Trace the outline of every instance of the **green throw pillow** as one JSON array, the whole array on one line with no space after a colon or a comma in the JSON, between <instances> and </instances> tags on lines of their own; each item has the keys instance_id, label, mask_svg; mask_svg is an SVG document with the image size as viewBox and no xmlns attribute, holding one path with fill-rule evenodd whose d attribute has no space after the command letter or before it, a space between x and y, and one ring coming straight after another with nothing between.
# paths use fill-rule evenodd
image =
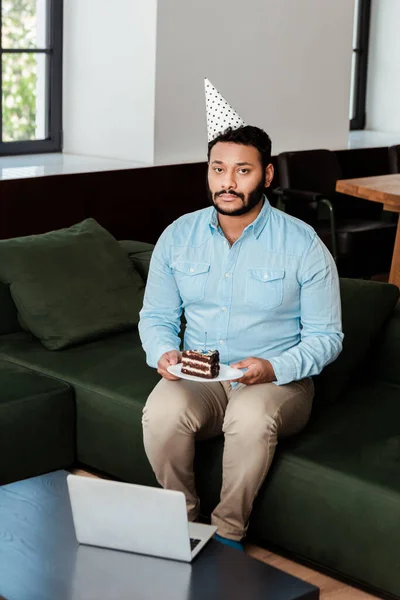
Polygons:
<instances>
[{"instance_id":1,"label":"green throw pillow","mask_svg":"<svg viewBox=\"0 0 400 600\"><path fill-rule=\"evenodd\" d=\"M16 307L12 299L9 286L1 282L0 283L0 335L13 333L21 331L21 327L18 321L18 316Z\"/></svg>"},{"instance_id":2,"label":"green throw pillow","mask_svg":"<svg viewBox=\"0 0 400 600\"><path fill-rule=\"evenodd\" d=\"M134 268L127 254L113 236L92 219L88 219L69 228L36 235L4 240L0 240L0 281L9 285L21 325L31 331L47 349L57 350L101 337L108 334L134 328L138 322L138 314L143 302L144 281Z\"/></svg>"},{"instance_id":3,"label":"green throw pillow","mask_svg":"<svg viewBox=\"0 0 400 600\"><path fill-rule=\"evenodd\" d=\"M385 322L394 309L399 297L399 289L394 285L379 282L351 279L340 279L342 311L342 323L344 336L343 349L338 358L324 369L320 375L314 378L316 394L315 405L324 405L334 403L348 386L351 380L356 378L360 373L368 356L372 353L376 341Z\"/></svg>"}]
</instances>

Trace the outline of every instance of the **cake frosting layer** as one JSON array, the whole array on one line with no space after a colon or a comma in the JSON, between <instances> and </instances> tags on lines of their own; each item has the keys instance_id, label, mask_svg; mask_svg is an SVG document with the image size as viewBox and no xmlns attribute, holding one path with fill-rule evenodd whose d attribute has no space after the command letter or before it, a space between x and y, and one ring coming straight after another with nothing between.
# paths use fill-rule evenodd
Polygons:
<instances>
[{"instance_id":1,"label":"cake frosting layer","mask_svg":"<svg viewBox=\"0 0 400 600\"><path fill-rule=\"evenodd\" d=\"M218 376L220 368L219 365L219 352L216 350L203 351L195 350L187 350L182 353L182 373L210 379Z\"/></svg>"}]
</instances>

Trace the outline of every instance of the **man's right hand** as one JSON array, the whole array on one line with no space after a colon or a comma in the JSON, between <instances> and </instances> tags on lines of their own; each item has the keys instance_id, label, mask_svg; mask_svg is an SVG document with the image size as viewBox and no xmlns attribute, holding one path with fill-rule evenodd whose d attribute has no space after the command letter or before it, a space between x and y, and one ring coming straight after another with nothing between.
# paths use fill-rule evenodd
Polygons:
<instances>
[{"instance_id":1,"label":"man's right hand","mask_svg":"<svg viewBox=\"0 0 400 600\"><path fill-rule=\"evenodd\" d=\"M179 380L180 378L173 375L167 370L168 366L177 364L181 362L181 352L173 350L163 354L160 358L157 364L157 372L164 378L171 381L175 380Z\"/></svg>"}]
</instances>

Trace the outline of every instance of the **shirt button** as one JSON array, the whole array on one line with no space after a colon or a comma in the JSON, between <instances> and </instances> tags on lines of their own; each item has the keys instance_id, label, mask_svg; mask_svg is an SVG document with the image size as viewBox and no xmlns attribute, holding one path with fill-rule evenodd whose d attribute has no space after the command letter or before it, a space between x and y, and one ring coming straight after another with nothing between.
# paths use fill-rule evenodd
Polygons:
<instances>
[{"instance_id":1,"label":"shirt button","mask_svg":"<svg viewBox=\"0 0 400 600\"><path fill-rule=\"evenodd\" d=\"M220 341L220 345L223 345L224 344L224 340L221 339Z\"/></svg>"},{"instance_id":2,"label":"shirt button","mask_svg":"<svg viewBox=\"0 0 400 600\"><path fill-rule=\"evenodd\" d=\"M225 307L226 306L222 307L222 311L224 311L224 312L228 309Z\"/></svg>"},{"instance_id":3,"label":"shirt button","mask_svg":"<svg viewBox=\"0 0 400 600\"><path fill-rule=\"evenodd\" d=\"M229 277L229 273L225 273L225 277L228 278Z\"/></svg>"},{"instance_id":4,"label":"shirt button","mask_svg":"<svg viewBox=\"0 0 400 600\"><path fill-rule=\"evenodd\" d=\"M194 272L194 268L190 268L189 270L192 274Z\"/></svg>"},{"instance_id":5,"label":"shirt button","mask_svg":"<svg viewBox=\"0 0 400 600\"><path fill-rule=\"evenodd\" d=\"M264 274L264 278L265 280L268 279L268 274Z\"/></svg>"}]
</instances>

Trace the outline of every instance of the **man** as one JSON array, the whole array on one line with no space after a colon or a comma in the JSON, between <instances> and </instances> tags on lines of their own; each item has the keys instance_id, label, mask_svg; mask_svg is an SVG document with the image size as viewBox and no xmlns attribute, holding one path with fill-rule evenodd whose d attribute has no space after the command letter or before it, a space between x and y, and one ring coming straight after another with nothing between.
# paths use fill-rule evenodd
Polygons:
<instances>
[{"instance_id":1,"label":"man","mask_svg":"<svg viewBox=\"0 0 400 600\"><path fill-rule=\"evenodd\" d=\"M312 228L301 221L271 207L263 191L272 182L271 143L267 134L259 128L248 126L236 119L224 133L214 132L209 123L208 186L211 207L182 216L163 232L153 252L139 329L148 364L157 368L162 378L148 398L143 414L143 426L145 450L159 483L164 487L185 492L189 520L196 520L199 512L199 502L194 483L193 465L195 442L224 434L223 481L219 503L212 515L212 523L218 527L218 541L241 549L255 497L270 468L278 438L298 433L306 424L311 411L313 395L312 376L317 374L341 352L342 342L340 297L336 267L331 256ZM184 349L202 348L206 331L208 349L218 349L222 363L244 370L244 376L233 382L190 381L173 376L167 369L181 360L179 331L182 309L187 321L184 339Z\"/></svg>"}]
</instances>

